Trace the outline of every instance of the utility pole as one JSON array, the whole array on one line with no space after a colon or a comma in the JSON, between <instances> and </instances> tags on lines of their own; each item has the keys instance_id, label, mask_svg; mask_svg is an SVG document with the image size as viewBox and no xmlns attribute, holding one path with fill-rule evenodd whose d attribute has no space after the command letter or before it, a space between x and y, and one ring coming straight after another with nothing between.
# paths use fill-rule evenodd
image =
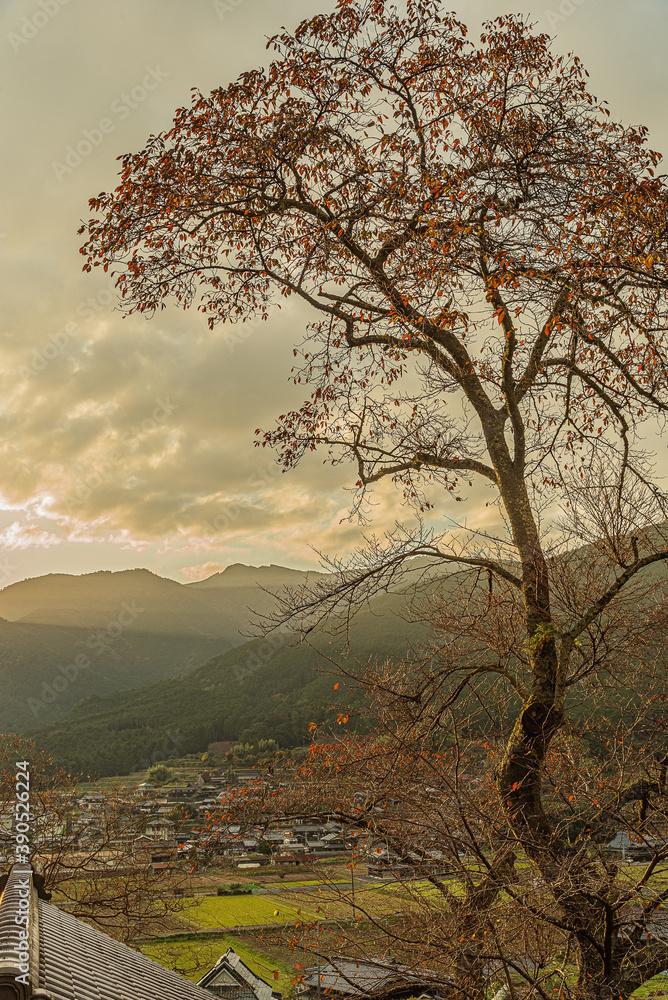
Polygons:
<instances>
[{"instance_id":1,"label":"utility pole","mask_svg":"<svg viewBox=\"0 0 668 1000\"><path fill-rule=\"evenodd\" d=\"M322 995L321 986L321 978L320 955L320 923L318 920L317 925L317 994L318 1000L321 1000Z\"/></svg>"}]
</instances>

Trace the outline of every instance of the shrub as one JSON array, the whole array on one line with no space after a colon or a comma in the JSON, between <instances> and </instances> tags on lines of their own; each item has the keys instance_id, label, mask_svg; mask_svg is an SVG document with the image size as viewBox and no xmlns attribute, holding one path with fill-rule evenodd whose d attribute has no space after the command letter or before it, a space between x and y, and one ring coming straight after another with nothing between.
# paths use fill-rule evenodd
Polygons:
<instances>
[{"instance_id":1,"label":"shrub","mask_svg":"<svg viewBox=\"0 0 668 1000\"><path fill-rule=\"evenodd\" d=\"M254 887L252 884L244 884L236 882L233 883L220 885L217 890L217 896L227 896L252 894Z\"/></svg>"}]
</instances>

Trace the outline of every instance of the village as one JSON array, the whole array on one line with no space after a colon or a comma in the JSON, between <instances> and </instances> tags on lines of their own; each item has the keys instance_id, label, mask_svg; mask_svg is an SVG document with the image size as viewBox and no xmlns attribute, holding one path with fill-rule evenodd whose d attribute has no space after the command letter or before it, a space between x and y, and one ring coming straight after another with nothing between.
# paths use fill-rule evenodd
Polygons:
<instances>
[{"instance_id":1,"label":"village","mask_svg":"<svg viewBox=\"0 0 668 1000\"><path fill-rule=\"evenodd\" d=\"M60 860L61 870L75 880L118 879L126 872L143 872L153 879L154 893L172 892L184 906L172 913L170 926L158 928L149 921L132 945L141 954L184 967L200 988L231 1000L281 1000L292 996L318 1000L324 995L357 997L381 990L391 1000L419 997L423 1000L441 1000L449 994L448 979L441 974L437 986L428 971L418 972L403 953L400 959L387 948L373 955L373 922L397 919L407 904L428 890L430 877L446 881L453 873L446 853L433 849L391 850L383 837L319 814L265 824L232 822L222 818L235 789L252 783L268 792L285 786L288 771L269 774L212 756L205 765L194 755L115 782L103 781L85 788L75 802L69 826L77 828L76 849ZM645 865L664 844L642 843L627 831L619 830L605 847L605 856L624 865ZM111 800L120 818L113 841L100 845L107 825ZM44 850L57 831L35 830L34 850ZM379 819L390 825L394 801L374 806ZM516 955L530 972L536 964L533 955ZM660 916L653 926L657 935L666 933ZM461 860L476 869L476 858L463 856ZM58 904L66 913L70 907L62 897ZM342 931L349 947L341 954ZM4 825L2 837L7 839L12 832Z\"/></svg>"},{"instance_id":2,"label":"village","mask_svg":"<svg viewBox=\"0 0 668 1000\"><path fill-rule=\"evenodd\" d=\"M56 792L52 807L35 817L31 845L37 868L29 873L41 901L37 921L52 911L77 927L88 890L99 922L129 944L135 961L150 960L177 971L201 990L233 1000L322 1000L323 993L353 998L381 992L389 1000L445 1000L454 989L451 977L432 963L416 967L401 932L388 947L388 935L419 909L434 906L433 889L482 878L489 860L485 852L453 851L453 842L466 841L465 831L452 830L439 847L418 837L399 848L392 832L401 812L400 800L385 797L371 806L363 822L344 822L307 795L297 814L268 813L264 821L238 804L294 793L299 784L288 757L275 749L252 766L253 749L232 744L211 744L204 753L166 759L130 776L77 783ZM667 838L636 834L631 827L617 830L597 847L601 857L637 880L650 866L656 879L668 880ZM513 989L523 994L522 980L546 974L555 957L512 945ZM0 858L9 858L16 831L13 816L4 812L0 826ZM120 898L132 884L124 922L116 919L104 900ZM448 803L444 791L426 784L420 793L425 807ZM350 793L350 811L364 811L372 789L360 785ZM116 969L130 961L121 944L105 937L105 947L117 949L109 959ZM656 910L649 933L662 941L668 934L662 909ZM459 779L476 797L484 776L463 772ZM39 870L48 872L52 891L45 894ZM95 928L88 926L92 949L101 947ZM5 910L13 904L8 890L1 898ZM527 884L540 893L540 881L533 877Z\"/></svg>"},{"instance_id":3,"label":"village","mask_svg":"<svg viewBox=\"0 0 668 1000\"><path fill-rule=\"evenodd\" d=\"M347 826L331 818L275 821L264 827L225 822L220 819L231 793L245 781L267 789L285 787L283 780L267 775L260 778L255 767L228 766L223 774L207 769L188 771L180 771L189 778L183 783L170 783L160 787L147 780L118 786L118 802L128 806L123 821L134 828L139 818L143 828L141 835L132 838L133 855L156 874L174 869L185 861L200 862L199 867L214 868L221 863L239 870L281 866L296 867L317 864L325 859L353 857L370 878L418 878L427 866L442 874L447 874L447 856L432 848L427 852L408 851L402 856L388 847L382 838L364 831L354 824ZM631 831L619 830L604 846L605 855L624 864L647 863L668 844L668 832L665 840L654 837L637 837ZM85 840L92 844L96 835L96 821L108 808L108 791L90 790L76 800ZM394 803L390 801L374 807L377 813L391 812ZM117 864L113 846L108 851L109 867ZM426 788L427 795L437 791Z\"/></svg>"}]
</instances>

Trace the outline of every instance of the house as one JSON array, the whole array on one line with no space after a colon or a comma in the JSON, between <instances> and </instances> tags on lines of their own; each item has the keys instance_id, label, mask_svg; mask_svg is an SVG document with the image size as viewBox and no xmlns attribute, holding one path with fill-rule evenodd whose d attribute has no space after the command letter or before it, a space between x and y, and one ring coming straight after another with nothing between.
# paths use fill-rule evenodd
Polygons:
<instances>
[{"instance_id":1,"label":"house","mask_svg":"<svg viewBox=\"0 0 668 1000\"><path fill-rule=\"evenodd\" d=\"M268 856L257 854L248 856L246 855L239 857L235 859L235 864L237 868L253 868L262 867L270 864L271 860Z\"/></svg>"},{"instance_id":2,"label":"house","mask_svg":"<svg viewBox=\"0 0 668 1000\"><path fill-rule=\"evenodd\" d=\"M647 912L643 907L633 906L618 915L618 927L617 934L620 939L629 940L640 931L640 941L644 944L650 941L660 941L664 944L668 942L668 912L664 904L658 904L652 912Z\"/></svg>"},{"instance_id":3,"label":"house","mask_svg":"<svg viewBox=\"0 0 668 1000\"><path fill-rule=\"evenodd\" d=\"M388 849L385 845L378 844L368 852L367 873L369 877L378 878L396 879L413 877L413 867L401 858L395 852Z\"/></svg>"},{"instance_id":4,"label":"house","mask_svg":"<svg viewBox=\"0 0 668 1000\"><path fill-rule=\"evenodd\" d=\"M274 852L271 859L273 865L293 865L297 866L301 864L310 864L320 861L318 854L308 853L283 853Z\"/></svg>"},{"instance_id":5,"label":"house","mask_svg":"<svg viewBox=\"0 0 668 1000\"><path fill-rule=\"evenodd\" d=\"M293 853L305 853L307 849L304 841L299 839L294 835L286 832L283 836L281 847L291 851Z\"/></svg>"},{"instance_id":6,"label":"house","mask_svg":"<svg viewBox=\"0 0 668 1000\"><path fill-rule=\"evenodd\" d=\"M165 840L174 838L175 825L172 821L159 817L153 817L147 822L145 830L146 834L155 839Z\"/></svg>"},{"instance_id":7,"label":"house","mask_svg":"<svg viewBox=\"0 0 668 1000\"><path fill-rule=\"evenodd\" d=\"M200 790L197 786L190 782L189 782L184 786L173 786L166 790L166 795L173 800L179 800L192 797L198 794Z\"/></svg>"},{"instance_id":8,"label":"house","mask_svg":"<svg viewBox=\"0 0 668 1000\"><path fill-rule=\"evenodd\" d=\"M339 833L331 832L322 836L322 843L327 846L323 848L330 852L335 853L341 853L345 852L346 846L344 839Z\"/></svg>"},{"instance_id":9,"label":"house","mask_svg":"<svg viewBox=\"0 0 668 1000\"><path fill-rule=\"evenodd\" d=\"M275 830L273 831L265 831L261 836L262 840L271 846L282 845L284 841L285 834L281 831Z\"/></svg>"},{"instance_id":10,"label":"house","mask_svg":"<svg viewBox=\"0 0 668 1000\"><path fill-rule=\"evenodd\" d=\"M451 994L451 979L442 975L436 983L426 972L419 973L387 956L369 960L358 960L335 955L330 961L318 967L305 970L303 981L297 987L298 994L307 1000L315 1000L323 995L332 995L336 997L377 997L386 1000L404 1000L411 997L437 998L441 1000Z\"/></svg>"},{"instance_id":11,"label":"house","mask_svg":"<svg viewBox=\"0 0 668 1000\"><path fill-rule=\"evenodd\" d=\"M170 861L159 861L153 862L153 861L149 863L148 868L155 874L166 874L178 871L178 866L176 862Z\"/></svg>"},{"instance_id":12,"label":"house","mask_svg":"<svg viewBox=\"0 0 668 1000\"><path fill-rule=\"evenodd\" d=\"M298 842L305 844L312 839L320 839L326 831L324 826L320 823L316 822L302 822L292 826L292 833Z\"/></svg>"},{"instance_id":13,"label":"house","mask_svg":"<svg viewBox=\"0 0 668 1000\"><path fill-rule=\"evenodd\" d=\"M157 863L172 863L178 858L178 850L175 838L158 839L143 835L133 840L133 858L139 863L152 866Z\"/></svg>"},{"instance_id":14,"label":"house","mask_svg":"<svg viewBox=\"0 0 668 1000\"><path fill-rule=\"evenodd\" d=\"M45 892L43 879L26 864L15 864L0 879L0 1000L138 1000L211 1000L212 992L193 983L49 903L49 894ZM25 943L25 917L28 921L28 948Z\"/></svg>"},{"instance_id":15,"label":"house","mask_svg":"<svg viewBox=\"0 0 668 1000\"><path fill-rule=\"evenodd\" d=\"M228 1000L281 1000L281 994L272 990L270 985L251 971L232 948L228 948L215 965L197 984L216 996L224 997Z\"/></svg>"},{"instance_id":16,"label":"house","mask_svg":"<svg viewBox=\"0 0 668 1000\"><path fill-rule=\"evenodd\" d=\"M201 815L205 815L206 813L213 812L220 807L220 801L216 798L206 798L197 804L197 812Z\"/></svg>"},{"instance_id":17,"label":"house","mask_svg":"<svg viewBox=\"0 0 668 1000\"><path fill-rule=\"evenodd\" d=\"M133 857L137 860L149 861L150 857L150 850L154 839L145 834L136 837L133 841Z\"/></svg>"},{"instance_id":18,"label":"house","mask_svg":"<svg viewBox=\"0 0 668 1000\"><path fill-rule=\"evenodd\" d=\"M605 845L606 852L614 857L618 857L622 862L627 861L650 862L658 852L665 853L668 846L665 841L628 833L620 829L613 839Z\"/></svg>"}]
</instances>

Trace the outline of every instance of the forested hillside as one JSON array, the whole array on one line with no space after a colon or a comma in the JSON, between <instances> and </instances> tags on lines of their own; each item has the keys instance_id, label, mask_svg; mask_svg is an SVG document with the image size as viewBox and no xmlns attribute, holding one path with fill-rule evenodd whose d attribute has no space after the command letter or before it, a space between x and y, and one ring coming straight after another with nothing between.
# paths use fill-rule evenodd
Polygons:
<instances>
[{"instance_id":1,"label":"forested hillside","mask_svg":"<svg viewBox=\"0 0 668 1000\"><path fill-rule=\"evenodd\" d=\"M113 638L88 629L31 624L0 620L0 732L27 732L63 715L77 702L92 695L136 688L193 669L205 659L230 646L229 640L207 636L128 631Z\"/></svg>"},{"instance_id":2,"label":"forested hillside","mask_svg":"<svg viewBox=\"0 0 668 1000\"><path fill-rule=\"evenodd\" d=\"M346 681L333 677L334 666L309 644L291 645L294 639L279 635L269 639L254 639L217 657L187 675L139 690L92 698L76 706L61 723L52 724L35 735L41 747L68 769L104 775L127 773L166 751L180 754L202 750L213 740L276 738L283 747L299 745L307 738L309 722L336 718L337 706L350 705L352 695ZM391 595L376 599L371 609L360 614L353 624L348 662L365 661L370 657L388 657L402 655L410 643L420 641L424 628L399 616L406 604L403 595ZM329 656L335 656L336 648L322 632L314 638L314 645Z\"/></svg>"},{"instance_id":3,"label":"forested hillside","mask_svg":"<svg viewBox=\"0 0 668 1000\"><path fill-rule=\"evenodd\" d=\"M211 741L276 739L282 747L298 746L308 739L308 722L335 721L339 710L361 705L356 691L336 673L335 663L344 662L338 641L321 631L313 634L311 644L298 644L291 634L279 633L230 648L199 666L194 658L199 638L153 633L146 641L144 676L151 670L171 668L173 675L141 688L121 636L113 650L118 656L115 693L110 693L101 658L93 690L77 687L78 703L61 719L43 727L34 734L40 746L52 754L56 762L78 772L107 775L128 773L164 756L203 751ZM412 621L407 609L413 591L408 589L376 597L352 621L347 664L365 663L371 658L399 658L428 635L426 626ZM188 588L211 599L213 609L226 593L233 600L224 606L240 617L242 600L259 606L252 598L268 596L249 585L247 566L232 569ZM440 590L439 600L448 604L456 599L456 591L463 586L471 603L476 592L483 602L487 599L487 582L475 571L436 578L437 568L424 575L423 597ZM660 600L665 586L663 569L649 567L642 603ZM569 555L571 575L592 556L589 545ZM264 578L267 585L293 581L273 566ZM618 677L618 690L627 700L642 699L642 690L625 687ZM495 706L499 723L512 706L512 700ZM590 709L587 702L573 707L575 717L584 718ZM185 658L189 650L190 660L181 670L174 669L179 655ZM364 715L352 715L349 725L364 726ZM477 690L491 681L478 679L475 684ZM642 655L654 657L656 650L644 650Z\"/></svg>"},{"instance_id":4,"label":"forested hillside","mask_svg":"<svg viewBox=\"0 0 668 1000\"><path fill-rule=\"evenodd\" d=\"M193 585L161 578L146 570L95 573L78 576L59 574L26 580L0 590L0 732L30 731L60 717L78 702L90 696L137 688L192 670L210 658L246 641L242 632L250 625L250 606L264 612L273 607L275 599L262 588L273 587L277 593L285 583L300 584L306 574L278 567L231 566L224 572Z\"/></svg>"}]
</instances>

